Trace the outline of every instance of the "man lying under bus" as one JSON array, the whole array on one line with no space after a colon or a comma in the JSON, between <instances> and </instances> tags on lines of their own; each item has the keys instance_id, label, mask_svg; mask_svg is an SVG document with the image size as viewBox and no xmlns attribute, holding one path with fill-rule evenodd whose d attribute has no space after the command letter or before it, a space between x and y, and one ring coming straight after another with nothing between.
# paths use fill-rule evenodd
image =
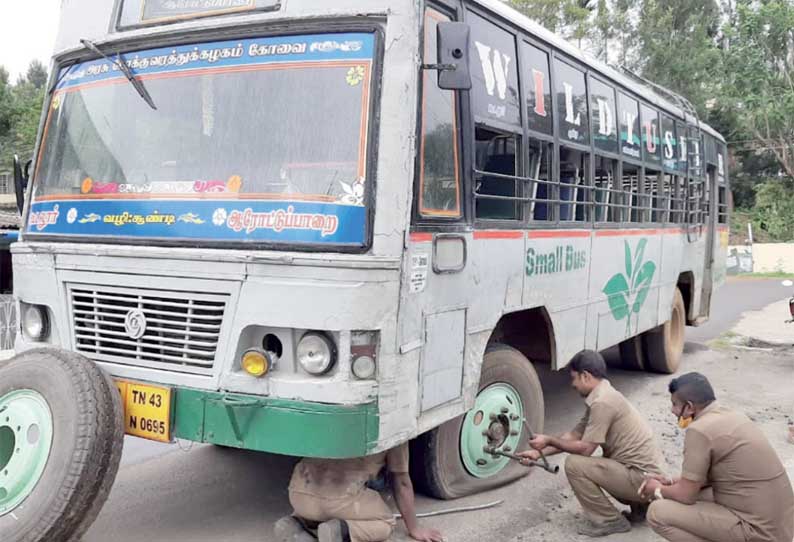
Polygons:
<instances>
[{"instance_id":1,"label":"man lying under bus","mask_svg":"<svg viewBox=\"0 0 794 542\"><path fill-rule=\"evenodd\" d=\"M576 355L567 367L572 385L585 400L586 411L580 422L572 431L557 437L538 434L529 442L533 449L516 454L525 458L521 463L528 464L539 459L541 450L546 456L563 452L570 454L565 461L565 472L576 496L584 511L588 521L579 527L578 532L591 538L631 531L631 522L643 521L650 498L639 495L638 491L645 480L646 472L662 476L665 463L651 428L635 407L618 391L614 389L606 378L607 370L605 361L598 352L585 350ZM631 507L631 513L623 514L615 508L606 494ZM592 457L599 446L603 452L603 457Z\"/></svg>"},{"instance_id":2,"label":"man lying under bus","mask_svg":"<svg viewBox=\"0 0 794 542\"><path fill-rule=\"evenodd\" d=\"M304 458L295 467L289 487L289 497L294 513L277 521L274 528L277 542L347 542L381 542L389 539L396 525L394 514L375 488L386 485L382 481L390 479L397 507L403 518L406 529L411 538L420 542L444 542L440 531L420 527L415 512L415 495L409 472L409 448L407 442L388 451L366 457L340 460Z\"/></svg>"}]
</instances>

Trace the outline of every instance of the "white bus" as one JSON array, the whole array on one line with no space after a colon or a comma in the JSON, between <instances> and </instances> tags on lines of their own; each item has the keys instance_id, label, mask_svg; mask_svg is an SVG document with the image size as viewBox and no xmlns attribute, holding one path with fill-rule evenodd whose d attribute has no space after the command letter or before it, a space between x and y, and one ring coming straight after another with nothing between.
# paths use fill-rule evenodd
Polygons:
<instances>
[{"instance_id":1,"label":"white bus","mask_svg":"<svg viewBox=\"0 0 794 542\"><path fill-rule=\"evenodd\" d=\"M544 422L543 392L535 367L562 368L577 351L620 346L623 363L630 368L674 373L682 356L684 327L707 319L712 292L724 279L728 216L725 140L695 117L685 100L584 57L579 51L497 0L195 0L64 0L50 86L29 178L17 167L17 183L27 185L22 234L12 249L21 331L16 342L17 357L0 369L0 529L4 540L61 540L83 531L97 514L115 477L123 433L166 442L179 439L288 455L339 458L369 455L414 438L412 458L417 480L431 496L452 498L503 484L524 471L483 449L524 450L528 426L541 432Z\"/></svg>"}]
</instances>

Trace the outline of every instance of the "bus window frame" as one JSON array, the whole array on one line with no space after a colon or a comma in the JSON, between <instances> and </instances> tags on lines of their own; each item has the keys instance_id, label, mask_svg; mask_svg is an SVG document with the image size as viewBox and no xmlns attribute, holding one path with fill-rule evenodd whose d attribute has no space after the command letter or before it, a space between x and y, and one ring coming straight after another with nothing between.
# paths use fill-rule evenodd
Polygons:
<instances>
[{"instance_id":1,"label":"bus window frame","mask_svg":"<svg viewBox=\"0 0 794 542\"><path fill-rule=\"evenodd\" d=\"M419 144L417 151L412 203L412 226L465 223L467 219L466 185L463 155L465 154L463 145L462 104L464 100L464 91L451 90L454 101L453 111L456 181L458 213L453 215L439 212L427 212L437 210L423 209L423 192L424 140L425 86L426 82L433 84L436 72L421 69L419 84L417 122L417 140ZM426 50L426 20L429 11L434 11L443 16L448 17L450 21L456 21L458 16L456 12L437 2L428 2L424 7L420 32L420 49L424 54ZM465 103L469 103L467 94Z\"/></svg>"},{"instance_id":2,"label":"bus window frame","mask_svg":"<svg viewBox=\"0 0 794 542\"><path fill-rule=\"evenodd\" d=\"M253 0L254 6L249 9L229 9L206 12L154 19L147 21L140 20L136 23L126 25L122 24L122 17L124 13L124 5L127 0L115 0L109 30L109 34L146 29L152 29L164 26L206 19L226 19L233 17L277 12L283 8L286 0L280 0L272 6L256 7L256 0ZM147 0L142 0L141 10L143 10L143 3Z\"/></svg>"},{"instance_id":3,"label":"bus window frame","mask_svg":"<svg viewBox=\"0 0 794 542\"><path fill-rule=\"evenodd\" d=\"M268 242L268 241L192 240L148 237L140 238L113 235L101 236L56 235L28 231L31 204L26 205L21 227L24 238L36 242L65 242L85 244L99 243L113 245L170 247L174 248L199 246L206 249L249 250L265 250L314 253L329 252L348 254L365 254L371 251L374 238L374 223L377 189L380 122L380 110L383 87L383 79L385 48L385 29L382 25L369 22L351 22L329 32L327 22L314 20L295 24L288 32L268 31L260 26L239 28L231 37L228 29L216 27L209 29L203 27L179 34L178 40L167 34L148 34L142 37L120 39L107 46L107 54L115 54L118 50L125 54L135 51L210 42L220 40L293 36L312 34L345 33L371 33L374 37L374 51L368 113L367 148L366 164L368 185L365 194L365 209L366 215L364 241L361 245L341 244ZM73 62L87 62L95 59L96 55L82 50L62 57L54 64L50 78L55 79L60 70ZM37 138L34 158L37 163L42 151L44 127L49 123L50 105L53 96L48 96L45 104L40 134ZM38 168L34 168L29 184L31 191L35 185Z\"/></svg>"}]
</instances>

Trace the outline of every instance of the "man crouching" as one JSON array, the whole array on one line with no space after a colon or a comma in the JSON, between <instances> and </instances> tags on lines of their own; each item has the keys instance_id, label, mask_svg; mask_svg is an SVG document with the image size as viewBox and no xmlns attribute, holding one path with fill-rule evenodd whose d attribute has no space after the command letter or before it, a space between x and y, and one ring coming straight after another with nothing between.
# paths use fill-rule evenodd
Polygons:
<instances>
[{"instance_id":1,"label":"man crouching","mask_svg":"<svg viewBox=\"0 0 794 542\"><path fill-rule=\"evenodd\" d=\"M379 542L388 540L396 524L393 513L376 490L371 489L367 486L377 480L384 469L391 475L395 500L411 538L421 542L443 542L443 537L439 531L420 528L416 516L413 486L409 474L409 453L408 442L388 451L366 457L340 460L304 458L295 467L289 487L289 498L294 510L293 516L280 518L274 528L278 542L311 542L315 538L307 531L316 529L318 542Z\"/></svg>"}]
</instances>

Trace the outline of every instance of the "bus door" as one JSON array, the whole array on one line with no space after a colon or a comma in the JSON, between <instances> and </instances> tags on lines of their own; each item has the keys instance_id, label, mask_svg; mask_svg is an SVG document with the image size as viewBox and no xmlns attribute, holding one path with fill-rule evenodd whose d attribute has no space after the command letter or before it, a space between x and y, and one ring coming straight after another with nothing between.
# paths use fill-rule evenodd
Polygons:
<instances>
[{"instance_id":1,"label":"bus door","mask_svg":"<svg viewBox=\"0 0 794 542\"><path fill-rule=\"evenodd\" d=\"M462 400L468 301L477 295L472 291L471 267L469 258L472 235L466 220L461 154L461 135L459 116L461 92L441 89L438 84L438 71L425 68L422 72L419 108L420 136L417 153L411 233L406 238L406 251L403 264L398 336L399 353L405 361L405 371L417 371L415 360L419 362L418 373L419 414L446 404L458 411ZM445 7L445 3L428 3L425 11L422 30L423 64L429 65L437 64L437 31L439 22L455 21L456 10Z\"/></svg>"},{"instance_id":2,"label":"bus door","mask_svg":"<svg viewBox=\"0 0 794 542\"><path fill-rule=\"evenodd\" d=\"M717 216L719 212L719 207L716 198L718 193L717 180L717 167L709 160L707 165L704 186L702 213L702 220L704 224L705 247L700 316L709 317L711 299L714 287L715 257L715 245L717 221Z\"/></svg>"}]
</instances>

